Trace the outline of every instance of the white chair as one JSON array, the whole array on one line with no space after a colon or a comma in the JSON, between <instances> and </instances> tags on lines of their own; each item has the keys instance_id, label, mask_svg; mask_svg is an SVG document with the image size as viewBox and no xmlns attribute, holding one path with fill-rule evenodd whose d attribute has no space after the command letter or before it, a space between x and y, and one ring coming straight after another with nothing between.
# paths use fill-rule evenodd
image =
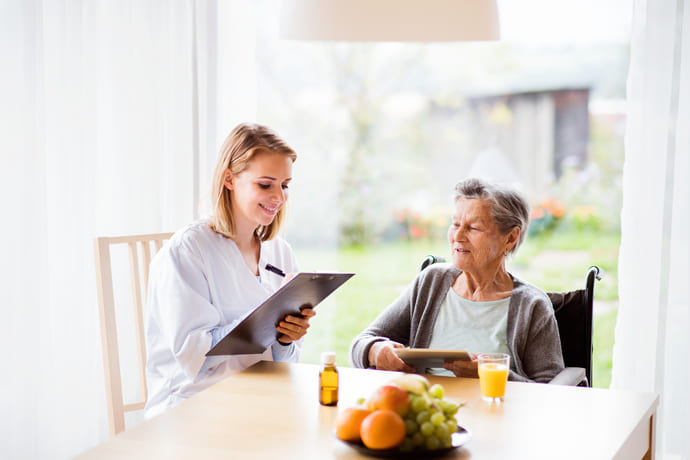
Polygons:
<instances>
[{"instance_id":1,"label":"white chair","mask_svg":"<svg viewBox=\"0 0 690 460\"><path fill-rule=\"evenodd\" d=\"M144 409L147 399L146 376L145 372L146 362L146 354L143 319L143 313L148 283L149 265L153 256L163 246L163 242L171 237L174 233L161 233L115 237L99 237L94 239L95 263L101 334L109 429L112 437L125 429L125 413ZM133 307L134 333L136 337L136 350L141 400L133 403L124 403L117 331L111 256L110 246L124 244L128 245L129 261L129 270L131 289L131 302ZM153 253L150 251L153 244Z\"/></svg>"}]
</instances>

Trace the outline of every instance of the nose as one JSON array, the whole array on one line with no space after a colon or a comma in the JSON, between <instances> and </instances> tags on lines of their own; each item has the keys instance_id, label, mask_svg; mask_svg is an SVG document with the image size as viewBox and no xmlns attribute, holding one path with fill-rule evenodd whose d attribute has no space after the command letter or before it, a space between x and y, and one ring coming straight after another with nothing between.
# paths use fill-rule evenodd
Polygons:
<instances>
[{"instance_id":1,"label":"nose","mask_svg":"<svg viewBox=\"0 0 690 460\"><path fill-rule=\"evenodd\" d=\"M278 183L277 188L274 188L273 199L282 203L286 201L287 199L287 190L282 187L283 186L279 184Z\"/></svg>"},{"instance_id":2,"label":"nose","mask_svg":"<svg viewBox=\"0 0 690 460\"><path fill-rule=\"evenodd\" d=\"M454 231L453 238L454 241L460 241L463 239L464 233L464 227L462 226L458 226L458 228Z\"/></svg>"}]
</instances>

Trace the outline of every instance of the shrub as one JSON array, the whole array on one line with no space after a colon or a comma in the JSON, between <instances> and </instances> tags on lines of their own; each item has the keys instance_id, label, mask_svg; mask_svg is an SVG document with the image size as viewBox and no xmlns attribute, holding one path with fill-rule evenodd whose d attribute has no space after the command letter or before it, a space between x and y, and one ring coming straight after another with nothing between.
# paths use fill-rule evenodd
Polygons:
<instances>
[{"instance_id":1,"label":"shrub","mask_svg":"<svg viewBox=\"0 0 690 460\"><path fill-rule=\"evenodd\" d=\"M532 211L528 233L529 236L534 236L544 232L552 230L558 225L565 215L565 207L557 198L550 198L540 202L538 205L532 207Z\"/></svg>"},{"instance_id":2,"label":"shrub","mask_svg":"<svg viewBox=\"0 0 690 460\"><path fill-rule=\"evenodd\" d=\"M573 207L569 213L568 218L569 223L578 231L591 230L597 231L602 230L603 226L602 223L602 219L598 211L594 206L586 205L579 205Z\"/></svg>"},{"instance_id":3,"label":"shrub","mask_svg":"<svg viewBox=\"0 0 690 460\"><path fill-rule=\"evenodd\" d=\"M434 207L427 214L407 208L395 211L394 216L394 221L386 232L388 239L399 239L409 241L425 239L432 240L445 239L448 222L449 210L441 207Z\"/></svg>"}]
</instances>

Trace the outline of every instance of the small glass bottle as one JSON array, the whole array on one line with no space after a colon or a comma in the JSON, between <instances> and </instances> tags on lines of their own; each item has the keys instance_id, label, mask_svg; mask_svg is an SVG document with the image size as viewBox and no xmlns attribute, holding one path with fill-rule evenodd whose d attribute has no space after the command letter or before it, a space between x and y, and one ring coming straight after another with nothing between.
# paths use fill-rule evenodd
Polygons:
<instances>
[{"instance_id":1,"label":"small glass bottle","mask_svg":"<svg viewBox=\"0 0 690 460\"><path fill-rule=\"evenodd\" d=\"M335 352L322 352L321 357L322 366L319 375L319 398L320 404L327 406L332 406L337 405L338 401L339 375L335 365L335 360L336 356Z\"/></svg>"}]
</instances>

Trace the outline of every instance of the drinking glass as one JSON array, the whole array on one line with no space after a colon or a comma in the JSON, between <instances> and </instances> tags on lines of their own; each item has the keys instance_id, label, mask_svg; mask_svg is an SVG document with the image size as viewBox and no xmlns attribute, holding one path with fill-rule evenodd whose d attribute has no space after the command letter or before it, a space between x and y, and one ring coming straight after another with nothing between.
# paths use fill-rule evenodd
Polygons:
<instances>
[{"instance_id":1,"label":"drinking glass","mask_svg":"<svg viewBox=\"0 0 690 460\"><path fill-rule=\"evenodd\" d=\"M485 401L499 403L503 400L510 366L510 355L503 353L485 353L478 356L478 371L480 383L480 389L482 397Z\"/></svg>"}]
</instances>

